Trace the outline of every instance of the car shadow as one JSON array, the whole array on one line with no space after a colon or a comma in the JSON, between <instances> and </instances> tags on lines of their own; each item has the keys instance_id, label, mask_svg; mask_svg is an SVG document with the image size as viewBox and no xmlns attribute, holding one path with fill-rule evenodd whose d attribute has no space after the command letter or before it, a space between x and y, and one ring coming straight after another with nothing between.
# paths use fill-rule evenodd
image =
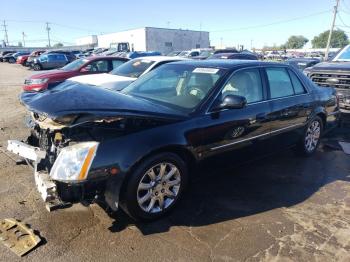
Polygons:
<instances>
[{"instance_id":1,"label":"car shadow","mask_svg":"<svg viewBox=\"0 0 350 262\"><path fill-rule=\"evenodd\" d=\"M336 154L344 154L325 147L322 145L316 154L308 158L297 157L293 150L284 150L272 155L242 164L239 159L233 159L227 156L207 161L197 168L188 188L178 206L165 218L149 223L136 223L121 211L109 214L114 220L113 224L108 228L112 232L119 232L133 224L145 235L166 232L173 226L197 227L204 226L253 215L278 208L293 206L306 200L322 187L336 180L350 181L350 175L345 170L350 170L350 164L347 156L340 157ZM328 134L325 139L334 137L346 139L350 142L349 128L342 128Z\"/></svg>"}]
</instances>

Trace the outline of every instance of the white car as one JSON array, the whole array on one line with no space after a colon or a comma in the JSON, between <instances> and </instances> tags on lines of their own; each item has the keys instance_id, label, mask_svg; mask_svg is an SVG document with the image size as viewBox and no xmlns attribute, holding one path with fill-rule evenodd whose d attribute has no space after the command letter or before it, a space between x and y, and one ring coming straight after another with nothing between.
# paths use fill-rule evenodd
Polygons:
<instances>
[{"instance_id":1,"label":"white car","mask_svg":"<svg viewBox=\"0 0 350 262\"><path fill-rule=\"evenodd\" d=\"M142 57L133 59L123 64L112 71L108 73L88 75L78 76L70 78L67 80L80 83L98 86L116 91L120 91L133 82L139 77L145 74L163 64L177 61L186 60L186 58L180 57L158 56L150 56L148 57Z\"/></svg>"}]
</instances>

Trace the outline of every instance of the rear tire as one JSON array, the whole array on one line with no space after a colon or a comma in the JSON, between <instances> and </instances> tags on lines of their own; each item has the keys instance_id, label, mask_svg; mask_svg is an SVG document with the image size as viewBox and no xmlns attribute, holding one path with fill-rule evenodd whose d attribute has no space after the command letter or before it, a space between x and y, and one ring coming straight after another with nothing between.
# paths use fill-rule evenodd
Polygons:
<instances>
[{"instance_id":1,"label":"rear tire","mask_svg":"<svg viewBox=\"0 0 350 262\"><path fill-rule=\"evenodd\" d=\"M315 153L319 145L322 136L323 130L323 122L321 118L317 116L310 121L305 129L302 137L299 142L297 146L297 151L299 155L306 156L310 156Z\"/></svg>"},{"instance_id":2,"label":"rear tire","mask_svg":"<svg viewBox=\"0 0 350 262\"><path fill-rule=\"evenodd\" d=\"M131 174L122 196L121 207L129 216L138 221L149 221L157 219L163 216L173 209L178 202L187 184L188 180L187 167L183 160L175 154L171 153L163 153L151 156L142 161Z\"/></svg>"}]
</instances>

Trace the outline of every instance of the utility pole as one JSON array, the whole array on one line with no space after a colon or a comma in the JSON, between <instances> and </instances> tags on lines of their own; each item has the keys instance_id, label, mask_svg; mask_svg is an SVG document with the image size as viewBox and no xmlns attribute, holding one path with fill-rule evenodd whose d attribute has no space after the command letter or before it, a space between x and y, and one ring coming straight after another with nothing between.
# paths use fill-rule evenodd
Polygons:
<instances>
[{"instance_id":1,"label":"utility pole","mask_svg":"<svg viewBox=\"0 0 350 262\"><path fill-rule=\"evenodd\" d=\"M50 38L50 33L51 27L50 29L49 24L50 23L46 22L46 27L48 39L48 47L51 47Z\"/></svg>"},{"instance_id":2,"label":"utility pole","mask_svg":"<svg viewBox=\"0 0 350 262\"><path fill-rule=\"evenodd\" d=\"M8 35L6 22L7 21L3 20L3 24L5 35L5 42L7 46L9 46Z\"/></svg>"},{"instance_id":3,"label":"utility pole","mask_svg":"<svg viewBox=\"0 0 350 262\"><path fill-rule=\"evenodd\" d=\"M338 11L339 1L341 0L336 0L336 5L334 7L334 11L333 18L329 34L326 48L325 56L325 60L328 60L329 51L331 39L335 24L336 18L336 16Z\"/></svg>"},{"instance_id":4,"label":"utility pole","mask_svg":"<svg viewBox=\"0 0 350 262\"><path fill-rule=\"evenodd\" d=\"M22 32L22 37L23 47L25 47L25 38L26 36L24 32Z\"/></svg>"}]
</instances>

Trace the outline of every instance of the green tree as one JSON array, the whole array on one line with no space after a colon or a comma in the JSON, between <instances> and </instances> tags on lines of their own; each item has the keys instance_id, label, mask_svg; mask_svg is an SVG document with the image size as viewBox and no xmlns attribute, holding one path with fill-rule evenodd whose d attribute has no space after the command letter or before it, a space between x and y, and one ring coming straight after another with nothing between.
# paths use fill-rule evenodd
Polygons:
<instances>
[{"instance_id":1,"label":"green tree","mask_svg":"<svg viewBox=\"0 0 350 262\"><path fill-rule=\"evenodd\" d=\"M61 43L59 42L53 45L54 48L59 48L65 46Z\"/></svg>"},{"instance_id":2,"label":"green tree","mask_svg":"<svg viewBox=\"0 0 350 262\"><path fill-rule=\"evenodd\" d=\"M301 35L297 36L293 35L294 36L290 36L287 41L283 46L287 49L299 49L303 47L309 40L305 37Z\"/></svg>"},{"instance_id":3,"label":"green tree","mask_svg":"<svg viewBox=\"0 0 350 262\"><path fill-rule=\"evenodd\" d=\"M330 45L331 48L341 48L345 46L349 43L348 37L343 30L334 30L332 34ZM329 30L328 30L324 32L323 32L317 36L316 35L312 41L312 47L315 48L326 48L329 34Z\"/></svg>"}]
</instances>

